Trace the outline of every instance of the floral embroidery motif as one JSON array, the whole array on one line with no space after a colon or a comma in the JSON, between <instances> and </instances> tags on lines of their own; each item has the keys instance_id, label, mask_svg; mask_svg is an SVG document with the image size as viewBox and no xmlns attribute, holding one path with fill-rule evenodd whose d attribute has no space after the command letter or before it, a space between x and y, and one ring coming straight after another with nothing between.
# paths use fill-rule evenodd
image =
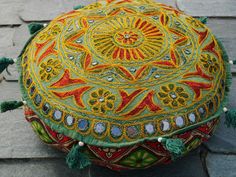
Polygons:
<instances>
[{"instance_id":1,"label":"floral embroidery motif","mask_svg":"<svg viewBox=\"0 0 236 177\"><path fill-rule=\"evenodd\" d=\"M114 153L118 151L119 151L119 149L113 148L101 148L103 149L101 150L105 152L107 157L112 157L113 153Z\"/></svg>"},{"instance_id":2,"label":"floral embroidery motif","mask_svg":"<svg viewBox=\"0 0 236 177\"><path fill-rule=\"evenodd\" d=\"M177 87L173 84L169 84L169 85L161 87L161 92L158 93L159 96L162 102L166 105L176 108L186 104L186 101L189 97L188 93L181 87L177 86Z\"/></svg>"},{"instance_id":3,"label":"floral embroidery motif","mask_svg":"<svg viewBox=\"0 0 236 177\"><path fill-rule=\"evenodd\" d=\"M143 149L141 149L131 153L128 157L122 160L121 159L121 164L126 166L138 168L143 168L149 166L157 160L157 157L155 155L148 151Z\"/></svg>"},{"instance_id":4,"label":"floral embroidery motif","mask_svg":"<svg viewBox=\"0 0 236 177\"><path fill-rule=\"evenodd\" d=\"M204 68L205 68L207 69L209 73L213 74L216 73L219 68L219 65L216 58L211 55L207 54L203 54L205 55L201 55L201 59L200 59L203 64Z\"/></svg>"},{"instance_id":5,"label":"floral embroidery motif","mask_svg":"<svg viewBox=\"0 0 236 177\"><path fill-rule=\"evenodd\" d=\"M45 142L46 143L52 143L52 139L50 138L44 129L44 128L39 122L35 121L34 121L30 124L32 124L33 130L37 133L41 140Z\"/></svg>"},{"instance_id":6,"label":"floral embroidery motif","mask_svg":"<svg viewBox=\"0 0 236 177\"><path fill-rule=\"evenodd\" d=\"M104 113L108 110L112 110L114 109L114 105L115 97L110 91L102 89L98 89L90 94L91 100L90 98L89 103L92 107L92 110L95 112L100 113Z\"/></svg>"},{"instance_id":7,"label":"floral embroidery motif","mask_svg":"<svg viewBox=\"0 0 236 177\"><path fill-rule=\"evenodd\" d=\"M124 31L126 32L122 32L117 34L119 37L117 39L120 43L127 44L134 44L138 39L138 35L135 33L131 31L130 32Z\"/></svg>"},{"instance_id":8,"label":"floral embroidery motif","mask_svg":"<svg viewBox=\"0 0 236 177\"><path fill-rule=\"evenodd\" d=\"M48 61L44 62L40 65L40 72L39 72L41 80L48 81L50 81L52 78L53 77L58 75L62 67L61 62L59 60L49 59Z\"/></svg>"},{"instance_id":9,"label":"floral embroidery motif","mask_svg":"<svg viewBox=\"0 0 236 177\"><path fill-rule=\"evenodd\" d=\"M199 145L203 142L202 141L200 138L197 138L194 140L188 145L187 146L185 150L185 154L186 153L191 151L199 146L201 146Z\"/></svg>"}]
</instances>

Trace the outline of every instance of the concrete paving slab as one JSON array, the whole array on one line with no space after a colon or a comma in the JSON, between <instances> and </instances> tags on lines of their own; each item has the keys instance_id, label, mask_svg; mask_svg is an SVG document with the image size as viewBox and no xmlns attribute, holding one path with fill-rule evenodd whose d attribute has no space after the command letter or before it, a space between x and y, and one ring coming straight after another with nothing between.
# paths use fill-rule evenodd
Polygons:
<instances>
[{"instance_id":1,"label":"concrete paving slab","mask_svg":"<svg viewBox=\"0 0 236 177\"><path fill-rule=\"evenodd\" d=\"M69 169L65 163L64 159L33 159L29 160L1 160L0 163L0 176L3 177L90 177L89 174L88 169L82 170L84 171L73 170Z\"/></svg>"},{"instance_id":2,"label":"concrete paving slab","mask_svg":"<svg viewBox=\"0 0 236 177\"><path fill-rule=\"evenodd\" d=\"M22 23L22 21L19 17L18 15L19 11L21 11L23 6L25 2L25 0L1 0L0 3L0 21L0 25L17 25Z\"/></svg>"},{"instance_id":3,"label":"concrete paving slab","mask_svg":"<svg viewBox=\"0 0 236 177\"><path fill-rule=\"evenodd\" d=\"M87 5L93 2L97 2L94 0L79 0L81 1L75 0L69 0L71 1L63 0L49 0L51 1L45 0L40 0L42 1L34 0L26 0L26 2L24 5L23 9L20 13L20 17L25 21L47 21L51 20L60 14L63 13L73 10L73 7L77 5Z\"/></svg>"},{"instance_id":4,"label":"concrete paving slab","mask_svg":"<svg viewBox=\"0 0 236 177\"><path fill-rule=\"evenodd\" d=\"M194 16L201 16L218 17L222 16L227 17L235 17L236 15L236 5L235 0L223 0L225 1L219 0L196 0L192 1L186 0L176 0L178 8L188 14Z\"/></svg>"},{"instance_id":5,"label":"concrete paving slab","mask_svg":"<svg viewBox=\"0 0 236 177\"><path fill-rule=\"evenodd\" d=\"M10 27L0 27L0 54L4 54L2 48L7 48L12 46L12 43L14 32L15 29Z\"/></svg>"},{"instance_id":6,"label":"concrete paving slab","mask_svg":"<svg viewBox=\"0 0 236 177\"><path fill-rule=\"evenodd\" d=\"M234 155L229 155L213 154L209 153L207 156L206 161L208 172L210 177L235 177L236 175L236 156Z\"/></svg>"}]
</instances>

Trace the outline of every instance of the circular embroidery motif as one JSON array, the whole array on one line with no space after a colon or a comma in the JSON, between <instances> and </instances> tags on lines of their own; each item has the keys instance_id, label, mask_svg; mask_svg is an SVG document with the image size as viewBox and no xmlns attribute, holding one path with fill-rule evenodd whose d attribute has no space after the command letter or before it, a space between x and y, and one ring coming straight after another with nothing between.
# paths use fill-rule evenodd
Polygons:
<instances>
[{"instance_id":1,"label":"circular embroidery motif","mask_svg":"<svg viewBox=\"0 0 236 177\"><path fill-rule=\"evenodd\" d=\"M150 60L154 57L160 56L165 46L167 38L164 37L164 27L159 25L159 24L149 20L148 18L139 17L135 16L108 17L107 19L103 19L100 23L96 23L90 30L87 35L88 42L91 43L91 49L96 53L98 57L109 62L118 60L118 62L122 61L126 62Z\"/></svg>"}]
</instances>

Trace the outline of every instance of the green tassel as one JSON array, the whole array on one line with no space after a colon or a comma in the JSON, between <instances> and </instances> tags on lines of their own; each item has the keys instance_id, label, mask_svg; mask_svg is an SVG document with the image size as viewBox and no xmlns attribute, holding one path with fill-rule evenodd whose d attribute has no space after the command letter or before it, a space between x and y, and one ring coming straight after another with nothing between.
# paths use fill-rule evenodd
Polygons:
<instances>
[{"instance_id":1,"label":"green tassel","mask_svg":"<svg viewBox=\"0 0 236 177\"><path fill-rule=\"evenodd\" d=\"M82 153L81 150L82 146L79 146L79 144L75 145L74 145L68 154L66 158L66 162L69 167L69 168L74 169L83 169L91 164L90 160L89 159L86 154Z\"/></svg>"},{"instance_id":2,"label":"green tassel","mask_svg":"<svg viewBox=\"0 0 236 177\"><path fill-rule=\"evenodd\" d=\"M80 5L78 5L72 8L75 10L76 10L84 8L86 6Z\"/></svg>"},{"instance_id":3,"label":"green tassel","mask_svg":"<svg viewBox=\"0 0 236 177\"><path fill-rule=\"evenodd\" d=\"M198 20L200 20L203 24L207 24L208 17L199 17Z\"/></svg>"},{"instance_id":4,"label":"green tassel","mask_svg":"<svg viewBox=\"0 0 236 177\"><path fill-rule=\"evenodd\" d=\"M1 111L2 113L8 111L16 109L24 105L24 102L22 101L7 101L9 102L5 101L7 102L2 102L0 106Z\"/></svg>"},{"instance_id":5,"label":"green tassel","mask_svg":"<svg viewBox=\"0 0 236 177\"><path fill-rule=\"evenodd\" d=\"M30 23L28 26L29 31L31 35L35 33L45 27L43 26L45 25L38 23Z\"/></svg>"},{"instance_id":6,"label":"green tassel","mask_svg":"<svg viewBox=\"0 0 236 177\"><path fill-rule=\"evenodd\" d=\"M175 139L165 138L161 138L161 140L159 140L171 154L173 159L173 160L183 155L185 148L184 143L182 139Z\"/></svg>"},{"instance_id":7,"label":"green tassel","mask_svg":"<svg viewBox=\"0 0 236 177\"><path fill-rule=\"evenodd\" d=\"M234 109L230 109L232 110L228 110L225 114L225 124L228 126L226 127L231 127L236 128L236 110Z\"/></svg>"},{"instance_id":8,"label":"green tassel","mask_svg":"<svg viewBox=\"0 0 236 177\"><path fill-rule=\"evenodd\" d=\"M15 63L13 59L9 58L2 57L1 59L0 57L0 73L1 73L6 69L7 69L8 66L14 64Z\"/></svg>"}]
</instances>

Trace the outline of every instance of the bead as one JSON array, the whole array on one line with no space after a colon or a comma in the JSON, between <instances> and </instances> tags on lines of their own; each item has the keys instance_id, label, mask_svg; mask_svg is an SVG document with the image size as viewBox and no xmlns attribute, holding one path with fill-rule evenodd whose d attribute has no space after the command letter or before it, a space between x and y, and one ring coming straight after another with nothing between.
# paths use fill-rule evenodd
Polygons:
<instances>
[{"instance_id":1,"label":"bead","mask_svg":"<svg viewBox=\"0 0 236 177\"><path fill-rule=\"evenodd\" d=\"M84 146L84 142L79 141L78 144L80 147Z\"/></svg>"},{"instance_id":2,"label":"bead","mask_svg":"<svg viewBox=\"0 0 236 177\"><path fill-rule=\"evenodd\" d=\"M110 131L111 135L115 138L117 138L121 136L122 135L122 131L120 127L115 125L114 124L111 128L111 131L110 129L111 133Z\"/></svg>"},{"instance_id":3,"label":"bead","mask_svg":"<svg viewBox=\"0 0 236 177\"><path fill-rule=\"evenodd\" d=\"M130 70L131 72L135 72L137 70L135 68L131 68Z\"/></svg>"},{"instance_id":4,"label":"bead","mask_svg":"<svg viewBox=\"0 0 236 177\"><path fill-rule=\"evenodd\" d=\"M26 81L26 86L29 87L31 85L32 81L31 77L30 79L29 77Z\"/></svg>"},{"instance_id":5,"label":"bead","mask_svg":"<svg viewBox=\"0 0 236 177\"><path fill-rule=\"evenodd\" d=\"M188 55L192 53L187 49L185 51L185 55L186 54Z\"/></svg>"},{"instance_id":6,"label":"bead","mask_svg":"<svg viewBox=\"0 0 236 177\"><path fill-rule=\"evenodd\" d=\"M165 57L166 60L170 60L170 57L169 56L165 56Z\"/></svg>"},{"instance_id":7,"label":"bead","mask_svg":"<svg viewBox=\"0 0 236 177\"><path fill-rule=\"evenodd\" d=\"M51 67L47 67L46 70L46 72L49 72L53 69Z\"/></svg>"},{"instance_id":8,"label":"bead","mask_svg":"<svg viewBox=\"0 0 236 177\"><path fill-rule=\"evenodd\" d=\"M99 62L95 61L93 62L92 63L93 67L94 66L98 64L98 63Z\"/></svg>"},{"instance_id":9,"label":"bead","mask_svg":"<svg viewBox=\"0 0 236 177\"><path fill-rule=\"evenodd\" d=\"M112 83L113 79L112 77L108 77L107 79L110 83L111 81Z\"/></svg>"},{"instance_id":10,"label":"bead","mask_svg":"<svg viewBox=\"0 0 236 177\"><path fill-rule=\"evenodd\" d=\"M35 86L32 86L30 89L30 94L33 95L35 91L36 87L35 89Z\"/></svg>"},{"instance_id":11,"label":"bead","mask_svg":"<svg viewBox=\"0 0 236 177\"><path fill-rule=\"evenodd\" d=\"M173 36L173 39L177 40L179 37L175 36Z\"/></svg>"},{"instance_id":12,"label":"bead","mask_svg":"<svg viewBox=\"0 0 236 177\"><path fill-rule=\"evenodd\" d=\"M99 102L104 102L105 100L102 96L100 99L99 97Z\"/></svg>"},{"instance_id":13,"label":"bead","mask_svg":"<svg viewBox=\"0 0 236 177\"><path fill-rule=\"evenodd\" d=\"M57 121L60 121L62 118L62 112L60 110L56 109L53 114L53 119Z\"/></svg>"},{"instance_id":14,"label":"bead","mask_svg":"<svg viewBox=\"0 0 236 177\"><path fill-rule=\"evenodd\" d=\"M74 123L74 119L71 115L67 115L65 119L65 121L68 126L72 126Z\"/></svg>"},{"instance_id":15,"label":"bead","mask_svg":"<svg viewBox=\"0 0 236 177\"><path fill-rule=\"evenodd\" d=\"M135 126L129 126L128 128L127 126L126 132L128 136L128 137L133 138L137 137L139 133L139 131L137 127Z\"/></svg>"},{"instance_id":16,"label":"bead","mask_svg":"<svg viewBox=\"0 0 236 177\"><path fill-rule=\"evenodd\" d=\"M227 112L228 110L225 106L223 109L224 112Z\"/></svg>"},{"instance_id":17,"label":"bead","mask_svg":"<svg viewBox=\"0 0 236 177\"><path fill-rule=\"evenodd\" d=\"M178 27L180 24L177 20L175 23Z\"/></svg>"},{"instance_id":18,"label":"bead","mask_svg":"<svg viewBox=\"0 0 236 177\"><path fill-rule=\"evenodd\" d=\"M201 118L204 118L205 114L206 116L206 111L205 107L199 107L198 110L199 114Z\"/></svg>"},{"instance_id":19,"label":"bead","mask_svg":"<svg viewBox=\"0 0 236 177\"><path fill-rule=\"evenodd\" d=\"M35 102L36 106L39 106L42 100L42 97L38 94L37 94L34 99L34 104Z\"/></svg>"},{"instance_id":20,"label":"bead","mask_svg":"<svg viewBox=\"0 0 236 177\"><path fill-rule=\"evenodd\" d=\"M106 127L105 123L99 122L94 125L94 130L97 134L101 134L105 132L106 128Z\"/></svg>"},{"instance_id":21,"label":"bead","mask_svg":"<svg viewBox=\"0 0 236 177\"><path fill-rule=\"evenodd\" d=\"M160 18L157 16L153 16L154 21L155 20L158 20Z\"/></svg>"},{"instance_id":22,"label":"bead","mask_svg":"<svg viewBox=\"0 0 236 177\"><path fill-rule=\"evenodd\" d=\"M69 27L67 31L72 31L73 29L71 26L70 29Z\"/></svg>"},{"instance_id":23,"label":"bead","mask_svg":"<svg viewBox=\"0 0 236 177\"><path fill-rule=\"evenodd\" d=\"M175 92L171 92L170 94L171 98L176 99L177 97L176 93Z\"/></svg>"},{"instance_id":24,"label":"bead","mask_svg":"<svg viewBox=\"0 0 236 177\"><path fill-rule=\"evenodd\" d=\"M81 39L77 39L76 42L77 43L82 43L82 40Z\"/></svg>"},{"instance_id":25,"label":"bead","mask_svg":"<svg viewBox=\"0 0 236 177\"><path fill-rule=\"evenodd\" d=\"M191 123L195 123L196 119L196 115L194 113L190 113L188 116L189 119Z\"/></svg>"},{"instance_id":26,"label":"bead","mask_svg":"<svg viewBox=\"0 0 236 177\"><path fill-rule=\"evenodd\" d=\"M78 122L78 129L82 131L84 131L88 130L89 126L89 124L88 120L84 119L80 119Z\"/></svg>"},{"instance_id":27,"label":"bead","mask_svg":"<svg viewBox=\"0 0 236 177\"><path fill-rule=\"evenodd\" d=\"M138 7L142 10L144 10L146 8L143 6Z\"/></svg>"},{"instance_id":28,"label":"bead","mask_svg":"<svg viewBox=\"0 0 236 177\"><path fill-rule=\"evenodd\" d=\"M45 103L42 108L44 114L48 114L51 108L49 104L47 103Z\"/></svg>"},{"instance_id":29,"label":"bead","mask_svg":"<svg viewBox=\"0 0 236 177\"><path fill-rule=\"evenodd\" d=\"M161 143L163 139L164 138L160 137L158 138L158 142L160 142Z\"/></svg>"},{"instance_id":30,"label":"bead","mask_svg":"<svg viewBox=\"0 0 236 177\"><path fill-rule=\"evenodd\" d=\"M74 56L69 56L69 59L72 60L74 59Z\"/></svg>"},{"instance_id":31,"label":"bead","mask_svg":"<svg viewBox=\"0 0 236 177\"><path fill-rule=\"evenodd\" d=\"M124 37L125 39L129 39L130 37L130 35L129 34L125 34Z\"/></svg>"},{"instance_id":32,"label":"bead","mask_svg":"<svg viewBox=\"0 0 236 177\"><path fill-rule=\"evenodd\" d=\"M169 131L171 127L171 126L168 120L166 119L164 120L162 120L161 123L161 130L165 132L165 131Z\"/></svg>"},{"instance_id":33,"label":"bead","mask_svg":"<svg viewBox=\"0 0 236 177\"><path fill-rule=\"evenodd\" d=\"M175 122L177 126L181 128L182 127L184 126L185 122L184 123L184 118L182 116L178 116L177 118L176 116Z\"/></svg>"},{"instance_id":34,"label":"bead","mask_svg":"<svg viewBox=\"0 0 236 177\"><path fill-rule=\"evenodd\" d=\"M147 134L151 135L155 132L155 128L153 124L151 123L147 123L149 124L145 124L145 130L147 133Z\"/></svg>"}]
</instances>

